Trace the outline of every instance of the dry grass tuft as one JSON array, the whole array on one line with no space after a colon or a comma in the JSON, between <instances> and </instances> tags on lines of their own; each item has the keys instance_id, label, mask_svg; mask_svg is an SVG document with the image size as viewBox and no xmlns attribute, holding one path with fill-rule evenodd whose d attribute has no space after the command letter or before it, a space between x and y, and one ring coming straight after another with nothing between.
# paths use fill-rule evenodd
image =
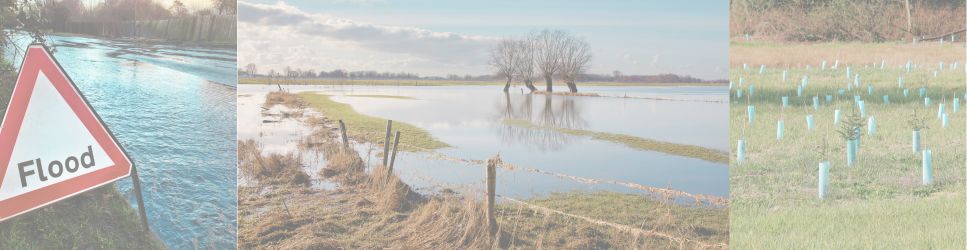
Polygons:
<instances>
[{"instance_id":1,"label":"dry grass tuft","mask_svg":"<svg viewBox=\"0 0 967 250\"><path fill-rule=\"evenodd\" d=\"M293 185L308 185L310 182L309 177L302 169L302 161L301 157L292 153L283 155L279 154L272 154L264 157L261 152L261 147L254 140L250 140L238 142L238 169L247 177L262 182L292 184Z\"/></svg>"},{"instance_id":2,"label":"dry grass tuft","mask_svg":"<svg viewBox=\"0 0 967 250\"><path fill-rule=\"evenodd\" d=\"M378 166L373 169L368 182L369 191L376 201L377 206L383 211L387 211L404 212L409 211L418 206L423 200L422 196L407 185L397 176L388 172L388 168L382 166Z\"/></svg>"},{"instance_id":3,"label":"dry grass tuft","mask_svg":"<svg viewBox=\"0 0 967 250\"><path fill-rule=\"evenodd\" d=\"M493 248L497 239L490 235L484 208L481 204L471 197L461 198L444 196L432 198L411 213L407 220L403 222L403 230L398 240L405 249L482 249Z\"/></svg>"},{"instance_id":4,"label":"dry grass tuft","mask_svg":"<svg viewBox=\"0 0 967 250\"><path fill-rule=\"evenodd\" d=\"M304 107L304 104L300 98L296 95L288 92L280 91L274 91L267 93L264 105L265 107L269 107L280 104L290 108L299 108Z\"/></svg>"}]
</instances>

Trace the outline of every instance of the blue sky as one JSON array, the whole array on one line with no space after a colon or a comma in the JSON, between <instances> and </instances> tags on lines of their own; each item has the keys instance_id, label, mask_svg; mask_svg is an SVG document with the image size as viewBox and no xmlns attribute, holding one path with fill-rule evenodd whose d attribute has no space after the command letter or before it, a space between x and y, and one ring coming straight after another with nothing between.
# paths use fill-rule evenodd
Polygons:
<instances>
[{"instance_id":1,"label":"blue sky","mask_svg":"<svg viewBox=\"0 0 967 250\"><path fill-rule=\"evenodd\" d=\"M280 69L286 65L293 68L366 70L415 72L425 75L466 74L483 74L491 72L486 63L486 52L499 38L523 36L532 31L547 28L564 30L587 40L596 55L589 72L608 74L616 69L628 74L677 73L709 79L727 78L728 53L728 2L724 1L443 1L436 0L386 1L292 1L244 0L239 3L239 41L240 65L254 62L264 69ZM279 20L278 15L308 17ZM280 44L289 49L274 49L266 44ZM313 46L299 45L294 39ZM345 29L347 22L354 28ZM293 56L293 51L305 52Z\"/></svg>"}]
</instances>

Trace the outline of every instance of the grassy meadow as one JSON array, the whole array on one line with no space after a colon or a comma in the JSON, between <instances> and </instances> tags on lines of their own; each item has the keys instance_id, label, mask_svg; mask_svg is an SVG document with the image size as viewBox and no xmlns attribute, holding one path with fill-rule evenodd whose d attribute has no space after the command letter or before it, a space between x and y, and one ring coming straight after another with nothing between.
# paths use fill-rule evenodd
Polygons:
<instances>
[{"instance_id":1,"label":"grassy meadow","mask_svg":"<svg viewBox=\"0 0 967 250\"><path fill-rule=\"evenodd\" d=\"M732 80L730 118L732 163L730 168L731 208L730 247L742 249L811 248L843 249L882 246L905 248L964 249L965 239L965 135L965 50L963 44L878 44L856 43L788 44L755 42L734 42L730 48ZM850 114L861 113L854 97L858 95L866 109L855 166L847 166L846 139L838 133ZM922 185L921 154L912 150L913 117L921 118L924 124L922 145L933 152L933 183ZM825 161L830 162L828 193L824 199L818 199L818 164ZM746 141L744 161L737 160L738 140ZM938 114L941 102L949 120L944 128ZM777 139L778 121L784 122L783 138ZM834 124L835 109L841 110L841 124ZM875 120L875 131L870 135L868 125L870 116ZM807 129L807 115L813 115L814 129ZM808 79L801 96L797 93L805 75ZM754 106L754 119L749 122L748 105ZM788 107L782 108L782 96L788 96ZM954 112L954 97L959 99L959 110ZM818 100L818 110L812 104L815 96ZM920 87L925 89L924 96L920 97ZM926 105L923 97L931 99Z\"/></svg>"}]
</instances>

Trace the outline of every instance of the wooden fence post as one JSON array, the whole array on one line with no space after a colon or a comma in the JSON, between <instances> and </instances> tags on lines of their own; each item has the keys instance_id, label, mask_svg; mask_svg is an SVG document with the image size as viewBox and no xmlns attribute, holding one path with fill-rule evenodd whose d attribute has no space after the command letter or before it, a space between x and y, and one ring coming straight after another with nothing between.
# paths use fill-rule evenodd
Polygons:
<instances>
[{"instance_id":1,"label":"wooden fence post","mask_svg":"<svg viewBox=\"0 0 967 250\"><path fill-rule=\"evenodd\" d=\"M390 145L389 146L392 126L392 120L388 120L386 130L384 142L383 167L384 166L388 166L389 155Z\"/></svg>"},{"instance_id":2,"label":"wooden fence post","mask_svg":"<svg viewBox=\"0 0 967 250\"><path fill-rule=\"evenodd\" d=\"M132 164L131 175L132 179L132 183L139 209L140 219L143 225L145 232L150 232L150 228L148 222L147 223L146 211L141 190L140 179L138 174L137 169L134 164Z\"/></svg>"},{"instance_id":3,"label":"wooden fence post","mask_svg":"<svg viewBox=\"0 0 967 250\"><path fill-rule=\"evenodd\" d=\"M487 175L486 179L487 187L487 210L486 215L488 222L488 226L491 236L496 235L497 231L497 226L495 206L495 195L496 169L497 165L502 164L500 159L499 154L493 158L492 158L487 161Z\"/></svg>"},{"instance_id":4,"label":"wooden fence post","mask_svg":"<svg viewBox=\"0 0 967 250\"><path fill-rule=\"evenodd\" d=\"M390 161L388 171L388 175L392 175L393 171L393 167L395 163L395 159L397 154L397 149L400 137L400 131L397 131L395 135L394 143L393 144L391 160Z\"/></svg>"},{"instance_id":5,"label":"wooden fence post","mask_svg":"<svg viewBox=\"0 0 967 250\"><path fill-rule=\"evenodd\" d=\"M349 146L346 128L344 123L343 120L338 120L339 126L341 133L342 140L344 147L344 148L348 148Z\"/></svg>"}]
</instances>

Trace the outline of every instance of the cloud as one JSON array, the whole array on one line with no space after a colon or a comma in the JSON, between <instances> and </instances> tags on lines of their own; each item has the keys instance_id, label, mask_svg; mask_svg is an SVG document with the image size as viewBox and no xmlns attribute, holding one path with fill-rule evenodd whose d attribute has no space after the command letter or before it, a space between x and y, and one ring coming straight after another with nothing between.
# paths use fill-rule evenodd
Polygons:
<instances>
[{"instance_id":1,"label":"cloud","mask_svg":"<svg viewBox=\"0 0 967 250\"><path fill-rule=\"evenodd\" d=\"M270 5L239 1L238 10L240 27L264 27L274 33L290 32L307 39L317 38L328 41L349 43L363 49L419 58L453 66L477 67L486 61L486 55L499 38L480 36L470 36L447 32L439 32L413 27L378 25L365 23L318 14L310 14L282 2ZM276 35L262 34L263 39L272 40ZM240 37L242 43L250 38ZM327 44L318 44L318 46L327 46ZM393 69L377 69L381 70L395 70Z\"/></svg>"},{"instance_id":2,"label":"cloud","mask_svg":"<svg viewBox=\"0 0 967 250\"><path fill-rule=\"evenodd\" d=\"M660 60L660 56L659 54L655 54L652 58L649 64L651 67L655 67L659 64Z\"/></svg>"}]
</instances>

